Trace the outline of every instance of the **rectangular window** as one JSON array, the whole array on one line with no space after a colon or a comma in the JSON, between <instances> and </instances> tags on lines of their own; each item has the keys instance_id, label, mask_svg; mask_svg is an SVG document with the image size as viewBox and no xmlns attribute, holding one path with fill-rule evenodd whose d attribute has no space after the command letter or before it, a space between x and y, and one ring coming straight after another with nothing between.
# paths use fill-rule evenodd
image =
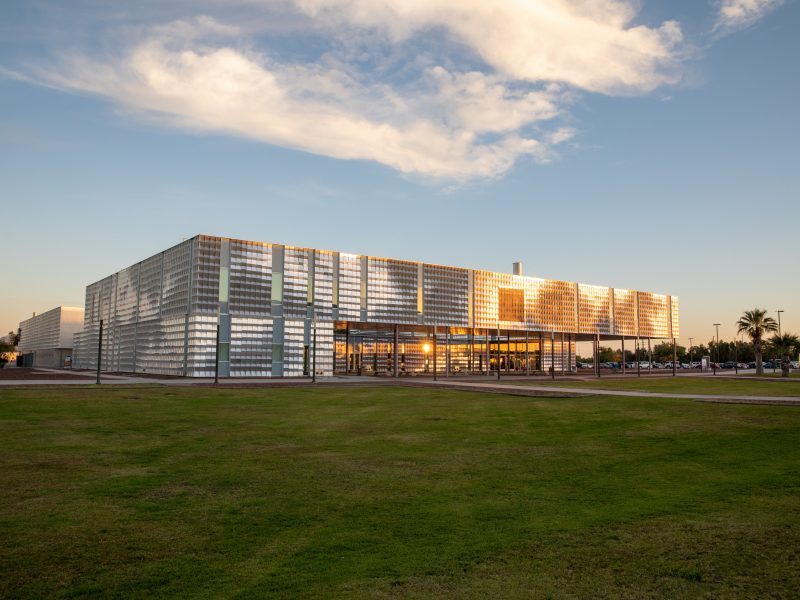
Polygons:
<instances>
[{"instance_id":1,"label":"rectangular window","mask_svg":"<svg viewBox=\"0 0 800 600\"><path fill-rule=\"evenodd\" d=\"M220 267L219 284L219 302L227 302L229 298L229 267Z\"/></svg>"},{"instance_id":2,"label":"rectangular window","mask_svg":"<svg viewBox=\"0 0 800 600\"><path fill-rule=\"evenodd\" d=\"M273 272L272 277L271 300L275 303L281 303L283 298L283 273Z\"/></svg>"}]
</instances>

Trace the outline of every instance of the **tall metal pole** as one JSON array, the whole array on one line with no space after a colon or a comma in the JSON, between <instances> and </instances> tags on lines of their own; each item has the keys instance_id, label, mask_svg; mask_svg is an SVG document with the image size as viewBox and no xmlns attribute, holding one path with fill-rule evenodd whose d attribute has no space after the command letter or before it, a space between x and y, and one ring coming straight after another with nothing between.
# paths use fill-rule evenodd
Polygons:
<instances>
[{"instance_id":1,"label":"tall metal pole","mask_svg":"<svg viewBox=\"0 0 800 600\"><path fill-rule=\"evenodd\" d=\"M640 352L640 339L637 335L636 342L636 353L637 373L637 377L641 377Z\"/></svg>"},{"instance_id":2,"label":"tall metal pole","mask_svg":"<svg viewBox=\"0 0 800 600\"><path fill-rule=\"evenodd\" d=\"M98 344L97 361L96 384L100 384L101 363L102 357L102 351L103 329L104 322L102 318L100 321L99 332Z\"/></svg>"},{"instance_id":3,"label":"tall metal pole","mask_svg":"<svg viewBox=\"0 0 800 600\"><path fill-rule=\"evenodd\" d=\"M395 378L399 377L399 325L395 324L394 328L393 353L393 375Z\"/></svg>"},{"instance_id":4,"label":"tall metal pole","mask_svg":"<svg viewBox=\"0 0 800 600\"><path fill-rule=\"evenodd\" d=\"M451 365L450 364L451 357L450 356L450 328L448 325L445 329L445 343L446 341L445 352L446 366L445 377L449 377Z\"/></svg>"},{"instance_id":5,"label":"tall metal pole","mask_svg":"<svg viewBox=\"0 0 800 600\"><path fill-rule=\"evenodd\" d=\"M498 321L497 334L497 380L499 381L501 377L500 368L501 370L501 335L499 322Z\"/></svg>"},{"instance_id":6,"label":"tall metal pole","mask_svg":"<svg viewBox=\"0 0 800 600\"><path fill-rule=\"evenodd\" d=\"M692 366L693 360L693 337L689 337L690 345L689 349L690 355L690 361L689 366L690 364L690 369L694 367Z\"/></svg>"},{"instance_id":7,"label":"tall metal pole","mask_svg":"<svg viewBox=\"0 0 800 600\"><path fill-rule=\"evenodd\" d=\"M555 336L554 331L551 334L551 364L550 368L551 374L551 379L555 380L555 363L554 342Z\"/></svg>"},{"instance_id":8,"label":"tall metal pole","mask_svg":"<svg viewBox=\"0 0 800 600\"><path fill-rule=\"evenodd\" d=\"M316 366L317 344L317 323L315 318L313 324L313 335L312 366L312 383L316 383Z\"/></svg>"},{"instance_id":9,"label":"tall metal pole","mask_svg":"<svg viewBox=\"0 0 800 600\"><path fill-rule=\"evenodd\" d=\"M507 342L506 363L506 374L510 373L511 344L510 341L510 330L507 330L507 334L506 338Z\"/></svg>"},{"instance_id":10,"label":"tall metal pole","mask_svg":"<svg viewBox=\"0 0 800 600\"><path fill-rule=\"evenodd\" d=\"M214 383L217 384L219 376L219 347L220 331L220 327L217 323L216 330L216 339L215 362L215 368Z\"/></svg>"},{"instance_id":11,"label":"tall metal pole","mask_svg":"<svg viewBox=\"0 0 800 600\"><path fill-rule=\"evenodd\" d=\"M672 370L672 375L676 377L677 363L677 355L676 338L673 337L672 342L673 351Z\"/></svg>"},{"instance_id":12,"label":"tall metal pole","mask_svg":"<svg viewBox=\"0 0 800 600\"><path fill-rule=\"evenodd\" d=\"M720 353L719 350L719 332L718 328L722 324L716 323L712 325L714 325L716 329L716 351L717 359L715 363L714 364L713 373L715 376L716 372L716 366L719 362Z\"/></svg>"},{"instance_id":13,"label":"tall metal pole","mask_svg":"<svg viewBox=\"0 0 800 600\"><path fill-rule=\"evenodd\" d=\"M778 332L779 338L782 334L781 329L781 313L785 311L781 310L777 310L778 320ZM773 372L777 371L776 370L775 366L777 361L775 361L773 356Z\"/></svg>"},{"instance_id":14,"label":"tall metal pole","mask_svg":"<svg viewBox=\"0 0 800 600\"><path fill-rule=\"evenodd\" d=\"M652 355L651 340L648 336L647 341L648 339L648 373L652 375Z\"/></svg>"},{"instance_id":15,"label":"tall metal pole","mask_svg":"<svg viewBox=\"0 0 800 600\"><path fill-rule=\"evenodd\" d=\"M529 352L529 333L526 329L525 336L525 356L526 372L526 376L530 375Z\"/></svg>"},{"instance_id":16,"label":"tall metal pole","mask_svg":"<svg viewBox=\"0 0 800 600\"><path fill-rule=\"evenodd\" d=\"M437 379L437 328L435 324L433 327L433 378L435 382Z\"/></svg>"},{"instance_id":17,"label":"tall metal pole","mask_svg":"<svg viewBox=\"0 0 800 600\"><path fill-rule=\"evenodd\" d=\"M600 354L600 333L595 334L596 342L596 356L595 360L597 372L597 377L599 378L601 377L600 360L599 362Z\"/></svg>"},{"instance_id":18,"label":"tall metal pole","mask_svg":"<svg viewBox=\"0 0 800 600\"><path fill-rule=\"evenodd\" d=\"M621 356L622 358L621 363L621 367L622 375L624 376L626 372L626 366L625 343L625 338L626 337L622 336L621 341Z\"/></svg>"}]
</instances>

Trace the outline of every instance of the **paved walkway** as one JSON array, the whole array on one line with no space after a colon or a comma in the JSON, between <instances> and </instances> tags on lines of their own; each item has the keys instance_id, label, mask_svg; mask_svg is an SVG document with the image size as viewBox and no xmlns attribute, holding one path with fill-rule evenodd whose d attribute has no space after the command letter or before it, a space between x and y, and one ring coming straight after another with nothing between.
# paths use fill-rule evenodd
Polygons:
<instances>
[{"instance_id":1,"label":"paved walkway","mask_svg":"<svg viewBox=\"0 0 800 600\"><path fill-rule=\"evenodd\" d=\"M427 378L402 378L398 379L367 376L317 377L317 385L399 385L409 387L432 387L465 391L475 391L533 397L547 397L552 398L606 396L677 399L683 399L704 402L789 405L800 405L800 396L768 396L696 394L619 390L543 385L520 385L512 382L461 380L457 377L441 378L435 381ZM146 377L102 374L100 383L110 385L148 385L186 387L196 386L233 388L238 387L291 387L311 385L311 378L284 379L248 378L222 379L216 387L211 378ZM59 379L0 380L0 387L94 385L95 375L89 372L71 372L72 376L79 373L87 376L80 378ZM58 370L41 370L59 374Z\"/></svg>"},{"instance_id":2,"label":"paved walkway","mask_svg":"<svg viewBox=\"0 0 800 600\"><path fill-rule=\"evenodd\" d=\"M694 394L598 389L580 387L519 385L496 383L461 382L455 383L439 380L437 381L419 382L415 385L437 386L472 391L485 391L517 395L558 397L568 396L572 397L589 396L610 396L685 399L706 402L729 403L800 405L800 396L766 396ZM534 393L525 393L529 390Z\"/></svg>"}]
</instances>

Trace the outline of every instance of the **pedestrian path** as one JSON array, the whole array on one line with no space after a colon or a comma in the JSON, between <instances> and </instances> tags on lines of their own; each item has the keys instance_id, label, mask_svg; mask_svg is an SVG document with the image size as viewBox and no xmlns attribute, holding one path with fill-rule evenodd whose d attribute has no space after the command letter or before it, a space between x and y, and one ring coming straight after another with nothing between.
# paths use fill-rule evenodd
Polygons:
<instances>
[{"instance_id":1,"label":"pedestrian path","mask_svg":"<svg viewBox=\"0 0 800 600\"><path fill-rule=\"evenodd\" d=\"M397 385L411 387L432 387L456 390L508 394L522 396L555 398L605 396L670 399L683 399L703 402L790 405L800 406L800 396L715 395L603 389L542 385L517 384L508 382L461 380L454 377L435 380L422 378L385 378L348 376L350 377L318 377L316 384L320 386L363 385ZM226 388L247 387L292 387L313 385L310 378L275 379L259 378L225 378L215 385L212 378L161 378L102 374L101 385L142 385L188 387L222 387ZM0 380L0 387L57 386L92 385L96 383L93 373L86 372L85 377L60 379Z\"/></svg>"},{"instance_id":2,"label":"pedestrian path","mask_svg":"<svg viewBox=\"0 0 800 600\"><path fill-rule=\"evenodd\" d=\"M558 397L560 392L573 397L586 396L604 396L683 399L707 402L730 403L771 404L800 405L800 396L769 396L696 394L597 389L580 387L520 385L484 382L463 382L453 383L446 380L426 381L423 385L446 387L457 389L537 396L548 395ZM529 390L535 393L525 393Z\"/></svg>"}]
</instances>

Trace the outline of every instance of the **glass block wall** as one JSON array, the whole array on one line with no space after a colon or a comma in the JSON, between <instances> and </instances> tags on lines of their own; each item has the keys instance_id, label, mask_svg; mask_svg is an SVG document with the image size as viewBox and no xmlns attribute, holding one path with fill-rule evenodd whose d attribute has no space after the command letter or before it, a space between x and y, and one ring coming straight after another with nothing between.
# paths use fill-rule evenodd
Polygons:
<instances>
[{"instance_id":1,"label":"glass block wall","mask_svg":"<svg viewBox=\"0 0 800 600\"><path fill-rule=\"evenodd\" d=\"M199 235L86 287L84 329L75 336L74 366L95 369L100 325L103 320L102 366L103 370L182 376L213 376L218 361L221 377L280 377L309 376L315 364L320 375L351 370L392 372L396 358L399 370L431 372L434 354L432 333L436 327L435 368L456 372L497 367L508 370L558 368L573 363L575 340L599 336L677 337L679 322L678 299L671 296L623 289L267 243ZM394 349L394 326L398 327L397 358Z\"/></svg>"}]
</instances>

